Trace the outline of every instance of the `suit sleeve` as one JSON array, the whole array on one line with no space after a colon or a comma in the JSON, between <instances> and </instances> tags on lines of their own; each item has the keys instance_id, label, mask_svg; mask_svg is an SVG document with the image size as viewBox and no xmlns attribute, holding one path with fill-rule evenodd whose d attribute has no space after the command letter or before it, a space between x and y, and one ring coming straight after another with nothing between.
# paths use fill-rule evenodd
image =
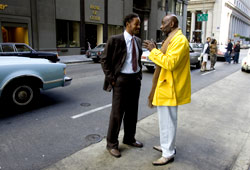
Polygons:
<instances>
[{"instance_id":1,"label":"suit sleeve","mask_svg":"<svg viewBox=\"0 0 250 170\"><path fill-rule=\"evenodd\" d=\"M173 43L170 48L170 49L167 50L166 54L164 54L159 50L155 48L152 50L149 56L149 59L153 61L154 63L167 70L172 71L180 64L186 55L184 53L188 52L190 51L186 50L188 48L186 43L182 40L183 41L176 41L171 43Z\"/></svg>"},{"instance_id":2,"label":"suit sleeve","mask_svg":"<svg viewBox=\"0 0 250 170\"><path fill-rule=\"evenodd\" d=\"M109 83L112 83L114 81L114 77L112 67L112 59L113 51L112 44L113 40L114 39L110 38L107 43L103 53L101 57L101 65L106 78Z\"/></svg>"}]
</instances>

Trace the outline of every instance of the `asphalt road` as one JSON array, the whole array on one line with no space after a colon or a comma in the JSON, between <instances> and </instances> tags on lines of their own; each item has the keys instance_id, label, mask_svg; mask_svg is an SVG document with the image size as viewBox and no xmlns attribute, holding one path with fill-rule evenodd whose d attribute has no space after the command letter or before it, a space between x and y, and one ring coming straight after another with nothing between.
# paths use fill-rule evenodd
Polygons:
<instances>
[{"instance_id":1,"label":"asphalt road","mask_svg":"<svg viewBox=\"0 0 250 170\"><path fill-rule=\"evenodd\" d=\"M0 110L1 115L0 122L0 169L7 170L35 170L44 168L82 149L93 143L100 141L106 134L109 118L111 99L111 94L102 90L104 76L99 64L88 62L68 65L67 74L73 78L72 84L69 86L41 92L41 98L39 104L33 110L23 111L12 111L8 108ZM202 73L196 69L192 69L191 73L192 81L192 94L206 87L215 82L224 78L240 69L240 64L226 64L223 62L217 62L215 71ZM140 120L154 113L157 109L149 109L147 106L147 97L151 87L152 73L149 73L144 67L140 99L139 116ZM241 53L241 58L248 52L244 49ZM6 107L0 105L1 108Z\"/></svg>"}]
</instances>

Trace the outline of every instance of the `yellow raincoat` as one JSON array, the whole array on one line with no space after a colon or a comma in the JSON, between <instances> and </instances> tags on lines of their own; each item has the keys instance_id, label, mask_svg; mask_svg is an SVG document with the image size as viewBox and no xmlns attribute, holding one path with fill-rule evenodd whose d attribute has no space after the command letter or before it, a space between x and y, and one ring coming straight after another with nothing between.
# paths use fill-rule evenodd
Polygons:
<instances>
[{"instance_id":1,"label":"yellow raincoat","mask_svg":"<svg viewBox=\"0 0 250 170\"><path fill-rule=\"evenodd\" d=\"M153 100L153 106L175 106L185 104L191 102L191 85L190 66L189 43L184 35L180 29L174 36L171 40L168 46L166 53L164 54L159 50L155 48L150 52L149 59L153 61L153 62L161 67L161 71L158 80Z\"/></svg>"}]
</instances>

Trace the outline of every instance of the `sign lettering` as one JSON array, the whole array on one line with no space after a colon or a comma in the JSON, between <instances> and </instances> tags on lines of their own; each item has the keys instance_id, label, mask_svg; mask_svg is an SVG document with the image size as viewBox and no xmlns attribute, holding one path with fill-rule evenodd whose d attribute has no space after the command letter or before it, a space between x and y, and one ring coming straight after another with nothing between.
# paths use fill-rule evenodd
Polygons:
<instances>
[{"instance_id":1,"label":"sign lettering","mask_svg":"<svg viewBox=\"0 0 250 170\"><path fill-rule=\"evenodd\" d=\"M90 9L92 10L92 14L94 14L90 16L90 20L99 21L101 20L100 16L96 16L98 15L98 11L100 10L100 6L92 5L90 5Z\"/></svg>"}]
</instances>

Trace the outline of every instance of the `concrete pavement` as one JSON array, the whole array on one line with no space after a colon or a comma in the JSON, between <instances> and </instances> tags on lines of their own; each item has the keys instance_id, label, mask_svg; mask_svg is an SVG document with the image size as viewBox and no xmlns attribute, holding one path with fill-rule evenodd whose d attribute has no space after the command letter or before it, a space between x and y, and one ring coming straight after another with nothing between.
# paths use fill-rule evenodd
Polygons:
<instances>
[{"instance_id":1,"label":"concrete pavement","mask_svg":"<svg viewBox=\"0 0 250 170\"><path fill-rule=\"evenodd\" d=\"M159 138L158 119L156 113L138 122L137 129L136 139L144 143L144 148L134 148L121 143L120 147L122 158L111 157L106 149L106 140L104 139L100 142L89 146L50 166L45 170L112 170L135 170L167 169L176 170L220 170L224 169L241 170L249 170L250 162L250 95L250 90L249 86L250 82L250 74L239 71L211 85L192 94L192 103L179 107L177 138L177 154L174 163L159 167L153 167L152 162L160 157L162 154L152 149L152 146L159 145ZM122 141L123 131L121 131L119 139Z\"/></svg>"}]
</instances>

